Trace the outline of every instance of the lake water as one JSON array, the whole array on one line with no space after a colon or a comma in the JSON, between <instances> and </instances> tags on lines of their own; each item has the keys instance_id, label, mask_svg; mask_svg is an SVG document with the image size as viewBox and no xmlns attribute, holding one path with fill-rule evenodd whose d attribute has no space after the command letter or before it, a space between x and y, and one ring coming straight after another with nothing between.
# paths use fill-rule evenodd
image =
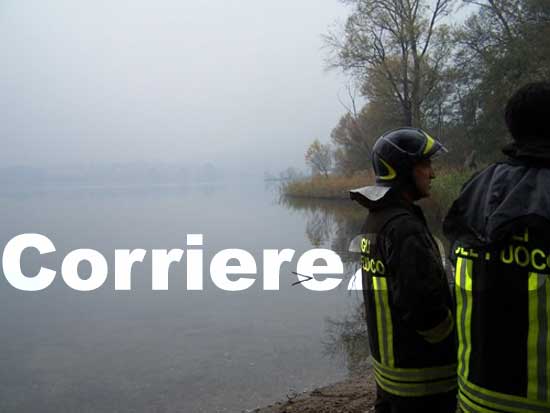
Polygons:
<instances>
[{"instance_id":1,"label":"lake water","mask_svg":"<svg viewBox=\"0 0 550 413\"><path fill-rule=\"evenodd\" d=\"M2 249L11 238L21 233L39 233L47 236L57 246L54 253L41 256L28 250L22 257L22 269L27 274L36 273L41 266L59 271L53 284L41 292L23 292L12 288L3 275L0 279L0 334L0 412L239 412L282 399L294 391L298 392L342 379L348 372L349 357L338 353L339 337L329 319L342 320L355 313L360 301L358 293L347 291L347 280L330 292L312 292L300 285L292 287L298 256L317 245L344 251L350 238L358 231L364 213L343 203L280 202L277 191L260 183L227 183L192 187L55 187L1 192L0 238ZM168 291L151 290L151 249L187 248L186 234L204 234L204 291L186 290L185 259L171 266ZM226 292L215 286L208 275L211 256L225 248L243 248L254 255L258 268L257 282L245 292ZM60 274L61 259L71 250L90 247L104 254L109 264L109 277L103 286L92 292L76 292L65 285ZM281 266L280 291L262 291L262 250L295 248L294 261ZM114 249L147 249L145 261L134 265L131 291L114 291ZM90 271L85 263L79 268L83 276Z\"/></svg>"}]
</instances>

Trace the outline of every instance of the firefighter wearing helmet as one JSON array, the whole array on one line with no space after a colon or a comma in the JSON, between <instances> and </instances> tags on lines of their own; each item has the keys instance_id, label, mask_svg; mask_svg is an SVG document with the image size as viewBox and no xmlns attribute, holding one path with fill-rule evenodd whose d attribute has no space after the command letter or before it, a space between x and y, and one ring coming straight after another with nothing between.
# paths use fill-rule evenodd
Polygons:
<instances>
[{"instance_id":1,"label":"firefighter wearing helmet","mask_svg":"<svg viewBox=\"0 0 550 413\"><path fill-rule=\"evenodd\" d=\"M373 148L372 162L376 177L376 185L350 191L350 197L369 210L360 238L363 293L369 339L377 388L376 412L423 412L454 413L456 409L456 361L455 330L452 299L438 244L430 232L421 209L413 202L429 196L431 179L435 178L430 159L446 150L442 144L422 130L414 128L399 128L386 133L377 140Z\"/></svg>"},{"instance_id":2,"label":"firefighter wearing helmet","mask_svg":"<svg viewBox=\"0 0 550 413\"><path fill-rule=\"evenodd\" d=\"M506 105L505 121L513 141L502 149L507 157L486 167L466 182L444 221L444 232L451 245L452 259L456 264L455 279L457 307L459 405L464 412L508 412L537 413L550 412L550 122L550 81L526 84L514 93Z\"/></svg>"}]
</instances>

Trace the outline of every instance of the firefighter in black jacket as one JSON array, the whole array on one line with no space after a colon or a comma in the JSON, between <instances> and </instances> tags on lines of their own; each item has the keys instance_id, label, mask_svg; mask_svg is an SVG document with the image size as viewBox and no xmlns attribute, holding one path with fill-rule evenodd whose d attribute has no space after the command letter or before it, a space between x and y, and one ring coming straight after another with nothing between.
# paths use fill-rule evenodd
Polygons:
<instances>
[{"instance_id":1,"label":"firefighter in black jacket","mask_svg":"<svg viewBox=\"0 0 550 413\"><path fill-rule=\"evenodd\" d=\"M451 241L453 257L456 261L457 326L459 344L458 355L459 404L465 412L506 412L537 413L550 412L550 83L531 83L518 90L507 103L505 119L514 142L503 149L509 159L491 165L473 177L463 187L444 222L445 235Z\"/></svg>"},{"instance_id":2,"label":"firefighter in black jacket","mask_svg":"<svg viewBox=\"0 0 550 413\"><path fill-rule=\"evenodd\" d=\"M428 228L421 209L413 202L429 195L430 183L434 176L430 158L446 149L439 142L420 129L401 128L386 133L378 139L373 148L373 165L377 178L376 186L370 186L351 191L350 197L369 209L361 240L362 280L369 339L377 387L376 413L421 412L454 413L456 408L456 354L453 306L445 272L438 247Z\"/></svg>"}]
</instances>

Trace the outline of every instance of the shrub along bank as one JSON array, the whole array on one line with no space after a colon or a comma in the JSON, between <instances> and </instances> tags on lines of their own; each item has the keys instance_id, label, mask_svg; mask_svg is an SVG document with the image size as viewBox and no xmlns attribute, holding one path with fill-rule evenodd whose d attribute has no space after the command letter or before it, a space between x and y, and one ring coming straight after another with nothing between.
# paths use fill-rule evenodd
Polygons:
<instances>
[{"instance_id":1,"label":"shrub along bank","mask_svg":"<svg viewBox=\"0 0 550 413\"><path fill-rule=\"evenodd\" d=\"M290 181L281 186L282 195L289 197L321 199L332 199L349 200L349 190L368 185L373 185L375 181L373 173L365 171L349 177L332 175L327 177L319 175L303 180ZM435 170L436 178L432 182L432 200L440 211L447 211L453 201L457 196L462 186L472 175L474 171L455 168L439 168Z\"/></svg>"}]
</instances>

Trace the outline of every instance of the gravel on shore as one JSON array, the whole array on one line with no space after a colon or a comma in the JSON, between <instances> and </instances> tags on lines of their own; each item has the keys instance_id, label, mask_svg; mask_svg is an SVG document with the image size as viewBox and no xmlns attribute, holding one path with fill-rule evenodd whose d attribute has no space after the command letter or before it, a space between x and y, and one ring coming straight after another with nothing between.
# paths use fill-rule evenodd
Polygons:
<instances>
[{"instance_id":1,"label":"gravel on shore","mask_svg":"<svg viewBox=\"0 0 550 413\"><path fill-rule=\"evenodd\" d=\"M375 383L372 370L369 370L365 373L335 384L316 389L312 391L297 395L287 395L287 400L278 402L270 406L244 411L250 413L361 413L374 412L374 401L376 397Z\"/></svg>"}]
</instances>

